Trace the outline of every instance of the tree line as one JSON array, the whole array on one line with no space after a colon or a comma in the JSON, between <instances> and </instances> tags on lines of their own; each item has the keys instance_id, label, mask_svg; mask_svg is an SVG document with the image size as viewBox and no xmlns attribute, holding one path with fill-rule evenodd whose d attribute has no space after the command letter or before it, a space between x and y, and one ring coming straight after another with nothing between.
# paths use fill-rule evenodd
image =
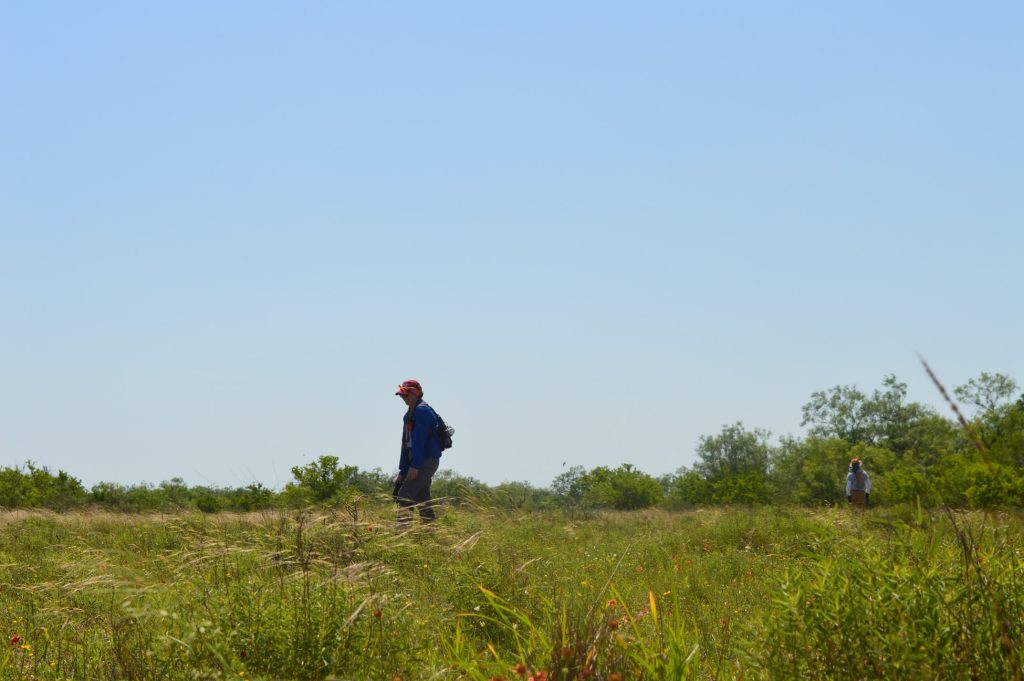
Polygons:
<instances>
[{"instance_id":1,"label":"tree line","mask_svg":"<svg viewBox=\"0 0 1024 681\"><path fill-rule=\"evenodd\" d=\"M572 468L556 477L547 488L516 481L492 486L445 468L434 477L433 495L451 504L476 503L513 508L607 508L625 510L660 506L682 508L717 505L782 503L812 506L845 503L845 472L850 458L859 456L874 481L873 504L914 503L988 509L1024 505L1024 394L1018 395L1018 383L1004 374L983 373L952 391L967 413L967 428L929 406L907 400L907 386L889 374L871 394L847 385L813 393L801 410L805 436L784 436L775 441L767 430L746 428L742 422L726 425L717 434L699 437L696 464L656 478L626 463L616 467ZM291 468L293 478L280 492L256 483L241 487L188 486L180 477L156 484L127 485L103 482L86 489L78 479L63 471L54 472L33 463L0 468L0 507L65 510L92 506L128 512L187 509L215 512L346 504L375 495L390 494L392 474L380 470L364 471L327 454L309 464Z\"/></svg>"}]
</instances>

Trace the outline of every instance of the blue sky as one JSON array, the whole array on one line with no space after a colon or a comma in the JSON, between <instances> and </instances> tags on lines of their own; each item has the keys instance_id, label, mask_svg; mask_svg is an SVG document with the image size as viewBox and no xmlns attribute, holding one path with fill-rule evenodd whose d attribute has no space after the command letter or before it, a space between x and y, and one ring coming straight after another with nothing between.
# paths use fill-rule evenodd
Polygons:
<instances>
[{"instance_id":1,"label":"blue sky","mask_svg":"<svg viewBox=\"0 0 1024 681\"><path fill-rule=\"evenodd\" d=\"M399 380L418 377L435 407L457 428L456 445L441 465L492 483L521 479L545 485L568 466L633 464L656 475L694 462L697 439L737 420L781 434L800 434L800 409L813 391L844 383L871 390L890 372L909 383L911 400L939 403L914 354L920 351L950 386L994 370L1024 381L1023 269L1024 61L1020 4L835 3L557 3L181 3L6 3L0 13L0 420L0 466L31 460L95 481L155 482L179 475L194 484L284 484L292 467L327 452L361 468L396 468L401 404L392 394Z\"/></svg>"}]
</instances>

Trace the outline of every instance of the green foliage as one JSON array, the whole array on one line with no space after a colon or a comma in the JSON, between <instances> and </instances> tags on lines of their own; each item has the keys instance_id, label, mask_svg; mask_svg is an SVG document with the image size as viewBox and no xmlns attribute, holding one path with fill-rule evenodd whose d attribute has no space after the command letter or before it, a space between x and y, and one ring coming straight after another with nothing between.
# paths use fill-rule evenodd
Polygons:
<instances>
[{"instance_id":1,"label":"green foliage","mask_svg":"<svg viewBox=\"0 0 1024 681\"><path fill-rule=\"evenodd\" d=\"M583 500L584 489L581 482L586 472L585 468L581 466L573 466L568 470L560 474L554 479L551 488L556 497L565 505L571 506L581 504Z\"/></svg>"},{"instance_id":2,"label":"green foliage","mask_svg":"<svg viewBox=\"0 0 1024 681\"><path fill-rule=\"evenodd\" d=\"M964 482L964 495L969 507L974 508L992 509L1020 504L1020 477L1016 470L996 464L972 463L960 471Z\"/></svg>"},{"instance_id":3,"label":"green foliage","mask_svg":"<svg viewBox=\"0 0 1024 681\"><path fill-rule=\"evenodd\" d=\"M786 439L773 456L773 485L780 500L810 505L835 504L845 500L845 472L851 456L851 444L844 439L811 437L806 440Z\"/></svg>"},{"instance_id":4,"label":"green foliage","mask_svg":"<svg viewBox=\"0 0 1024 681\"><path fill-rule=\"evenodd\" d=\"M244 512L269 509L274 506L274 492L259 483L252 483L246 487L233 490L228 493L228 509Z\"/></svg>"},{"instance_id":5,"label":"green foliage","mask_svg":"<svg viewBox=\"0 0 1024 681\"><path fill-rule=\"evenodd\" d=\"M79 480L62 471L52 474L47 467L38 467L30 461L23 467L0 467L0 508L44 508L56 510L63 510L81 505L86 501L87 495Z\"/></svg>"},{"instance_id":6,"label":"green foliage","mask_svg":"<svg viewBox=\"0 0 1024 681\"><path fill-rule=\"evenodd\" d=\"M921 503L928 507L934 507L940 500L939 494L929 478L925 470L908 465L897 468L885 475L879 477L878 487L884 490L885 498L888 502L899 503Z\"/></svg>"},{"instance_id":7,"label":"green foliage","mask_svg":"<svg viewBox=\"0 0 1024 681\"><path fill-rule=\"evenodd\" d=\"M214 517L194 512L162 516L100 513L20 514L0 521L0 616L5 644L0 650L0 678L75 679L342 679L512 678L657 680L731 678L797 679L1012 678L1023 667L1019 651L1024 639L1024 520L1019 515L931 516L918 506L870 513L781 509L599 512L584 521L560 512L513 512L479 506L450 508L432 529L396 532L390 505L370 506L360 521L332 509Z\"/></svg>"},{"instance_id":8,"label":"green foliage","mask_svg":"<svg viewBox=\"0 0 1024 681\"><path fill-rule=\"evenodd\" d=\"M624 464L616 468L598 467L582 475L578 481L582 492L582 500L585 505L596 508L609 508L619 510L631 510L645 508L661 503L664 499L664 492L659 481L647 474L637 470L631 464Z\"/></svg>"},{"instance_id":9,"label":"green foliage","mask_svg":"<svg viewBox=\"0 0 1024 681\"><path fill-rule=\"evenodd\" d=\"M991 374L984 372L977 378L972 378L965 384L954 388L954 393L959 400L973 407L977 413L983 416L993 415L1010 404L1018 387L1016 382L1012 378L1000 373Z\"/></svg>"},{"instance_id":10,"label":"green foliage","mask_svg":"<svg viewBox=\"0 0 1024 681\"><path fill-rule=\"evenodd\" d=\"M302 506L312 504L339 504L350 500L358 493L352 479L358 469L354 466L341 466L338 457L330 455L322 455L315 461L303 466L296 466L291 469L294 480L286 485L283 495L290 506Z\"/></svg>"},{"instance_id":11,"label":"green foliage","mask_svg":"<svg viewBox=\"0 0 1024 681\"><path fill-rule=\"evenodd\" d=\"M975 422L975 428L986 445L987 451L992 460L1005 465L1024 468L1024 395L1019 402L1000 405L978 417Z\"/></svg>"},{"instance_id":12,"label":"green foliage","mask_svg":"<svg viewBox=\"0 0 1024 681\"><path fill-rule=\"evenodd\" d=\"M732 475L724 477L712 485L711 502L717 504L760 504L768 501L768 489L766 475L752 472L750 473Z\"/></svg>"},{"instance_id":13,"label":"green foliage","mask_svg":"<svg viewBox=\"0 0 1024 681\"><path fill-rule=\"evenodd\" d=\"M761 430L747 431L741 422L723 427L719 435L701 437L697 449L699 461L695 468L712 484L729 477L739 475L759 475L763 476L767 475L770 449L768 444L769 432Z\"/></svg>"},{"instance_id":14,"label":"green foliage","mask_svg":"<svg viewBox=\"0 0 1024 681\"><path fill-rule=\"evenodd\" d=\"M460 475L456 471L449 469L442 469L434 476L432 484L432 497L445 503L458 506L468 502L472 502L488 496L490 490L486 484L472 477Z\"/></svg>"},{"instance_id":15,"label":"green foliage","mask_svg":"<svg viewBox=\"0 0 1024 681\"><path fill-rule=\"evenodd\" d=\"M555 496L548 490L535 487L526 482L514 482L504 482L491 489L491 503L501 508L525 510L535 510L555 507Z\"/></svg>"},{"instance_id":16,"label":"green foliage","mask_svg":"<svg viewBox=\"0 0 1024 681\"><path fill-rule=\"evenodd\" d=\"M757 640L754 651L772 650L774 654L746 656L769 679L820 678L891 679L922 678L1010 678L1021 673L1020 641L1024 640L1024 622L1021 618L1024 587L1015 576L1024 567L1019 552L1007 549L1020 546L1020 532L1001 527L995 540L1004 545L1003 550L980 550L970 525L939 523L916 528L890 522L886 542L863 526L855 526L858 531L831 552L788 566L763 620L749 630Z\"/></svg>"},{"instance_id":17,"label":"green foliage","mask_svg":"<svg viewBox=\"0 0 1024 681\"><path fill-rule=\"evenodd\" d=\"M144 484L127 486L103 481L92 487L87 497L87 502L92 505L123 512L200 510L206 512L229 511L245 512L272 508L278 501L274 492L259 483L253 483L245 487L233 488L220 488L204 486L190 487L179 477L155 486Z\"/></svg>"},{"instance_id":18,"label":"green foliage","mask_svg":"<svg viewBox=\"0 0 1024 681\"><path fill-rule=\"evenodd\" d=\"M851 386L837 386L828 390L813 393L809 402L804 405L802 425L809 426L809 435L823 439L838 438L853 444L863 444L884 446L901 456L912 449L919 440L918 425L934 415L934 410L919 404L906 402L907 385L897 380L895 376L889 375L883 379L883 390L876 390L869 396Z\"/></svg>"},{"instance_id":19,"label":"green foliage","mask_svg":"<svg viewBox=\"0 0 1024 681\"><path fill-rule=\"evenodd\" d=\"M390 493L395 475L386 473L380 469L378 468L369 471L364 471L358 470L351 475L349 483L361 493L371 495L371 494Z\"/></svg>"},{"instance_id":20,"label":"green foliage","mask_svg":"<svg viewBox=\"0 0 1024 681\"><path fill-rule=\"evenodd\" d=\"M847 385L816 392L802 410L807 437L785 436L774 445L767 430L745 428L740 421L698 440L696 464L656 479L626 463L617 468L572 466L556 477L548 488L538 488L524 482L507 482L492 486L443 466L433 479L433 497L445 505L481 504L509 509L569 508L590 513L597 509L640 509L660 505L679 510L712 505L790 503L812 506L845 504L845 478L850 457L860 457L873 480L872 505L916 503L996 510L1024 503L1024 395L1013 401L1017 383L1005 375L984 373L953 391L974 411L969 430L981 437L982 450L957 422L907 398L907 386L890 375L870 394ZM242 512L284 507L349 505L361 498L390 496L394 475L381 470L363 471L352 465L341 465L336 456L320 456L315 462L292 468L293 479L279 493L257 483L235 489L188 485L180 477L152 485L101 482L86 492L78 480L61 471L55 475L30 463L23 468L0 468L0 506L65 510L90 505L126 512L190 510Z\"/></svg>"},{"instance_id":21,"label":"green foliage","mask_svg":"<svg viewBox=\"0 0 1024 681\"><path fill-rule=\"evenodd\" d=\"M703 476L710 489L710 499L712 503L734 504L750 504L767 502L769 497L768 470L771 449L768 443L769 432L758 429L747 431L740 422L725 427L718 435L701 437L697 449L699 460L694 469Z\"/></svg>"},{"instance_id":22,"label":"green foliage","mask_svg":"<svg viewBox=\"0 0 1024 681\"><path fill-rule=\"evenodd\" d=\"M682 468L670 482L667 500L669 507L678 509L691 508L700 505L710 504L711 500L711 486L698 471Z\"/></svg>"}]
</instances>

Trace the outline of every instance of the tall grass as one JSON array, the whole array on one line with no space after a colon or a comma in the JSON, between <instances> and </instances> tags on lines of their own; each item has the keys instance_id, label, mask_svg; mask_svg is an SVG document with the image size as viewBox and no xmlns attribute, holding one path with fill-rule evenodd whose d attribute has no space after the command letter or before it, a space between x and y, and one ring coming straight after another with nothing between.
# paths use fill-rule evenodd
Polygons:
<instances>
[{"instance_id":1,"label":"tall grass","mask_svg":"<svg viewBox=\"0 0 1024 681\"><path fill-rule=\"evenodd\" d=\"M929 515L912 508L860 513L782 509L603 513L574 518L558 513L519 513L478 507L447 510L436 525L399 532L390 505L370 503L356 513L285 513L200 515L21 514L0 516L0 679L516 679L935 678L1020 678L1023 524L1018 516Z\"/></svg>"}]
</instances>

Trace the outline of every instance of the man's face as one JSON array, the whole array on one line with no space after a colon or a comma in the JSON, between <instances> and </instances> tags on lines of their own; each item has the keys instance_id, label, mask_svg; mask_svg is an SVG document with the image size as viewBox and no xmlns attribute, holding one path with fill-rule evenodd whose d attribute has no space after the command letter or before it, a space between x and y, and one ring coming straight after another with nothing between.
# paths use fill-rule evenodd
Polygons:
<instances>
[{"instance_id":1,"label":"man's face","mask_svg":"<svg viewBox=\"0 0 1024 681\"><path fill-rule=\"evenodd\" d=\"M400 397L407 405L412 406L417 402L419 396L419 392L414 388L405 388Z\"/></svg>"}]
</instances>

